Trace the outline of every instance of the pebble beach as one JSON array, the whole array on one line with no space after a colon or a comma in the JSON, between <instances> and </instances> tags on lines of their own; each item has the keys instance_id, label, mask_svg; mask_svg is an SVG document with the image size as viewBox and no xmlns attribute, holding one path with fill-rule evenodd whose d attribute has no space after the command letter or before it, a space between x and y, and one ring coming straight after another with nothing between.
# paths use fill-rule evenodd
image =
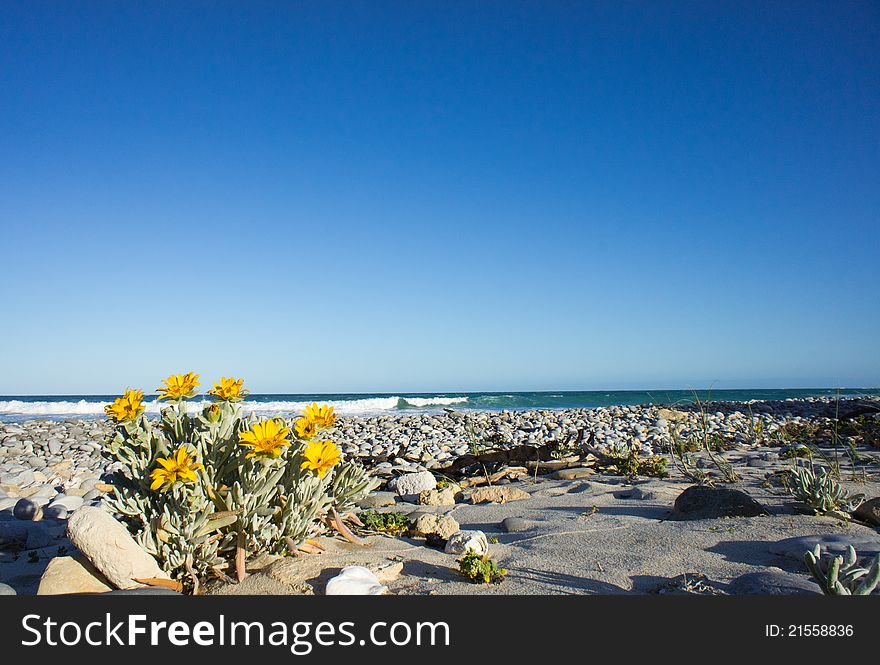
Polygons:
<instances>
[{"instance_id":1,"label":"pebble beach","mask_svg":"<svg viewBox=\"0 0 880 665\"><path fill-rule=\"evenodd\" d=\"M511 517L533 525L559 518L558 510L537 500L543 495L548 502L575 495L597 508L596 525L604 518L602 506L623 490L647 482L650 489L639 489L646 498L670 500L688 484L670 465L669 478L637 481L605 476L600 472L562 473L530 479L530 485L503 479L497 485L522 486L537 505L511 503L493 507L472 505L432 508L394 498L393 488L396 478L427 471L439 474L457 459L475 452L475 443L497 450L587 440L595 450L610 452L623 446L638 445L647 456L666 454L671 426L680 432L699 427L701 422L730 444L721 454L740 471L741 483L768 498L765 479L790 465L787 443L779 436L775 445L766 445L776 432L792 424L827 427L842 410L857 408L880 410L880 399L873 397L838 399L818 397L777 401L711 402L702 411L694 405L641 405L581 409L463 412L450 409L437 413L405 414L339 418L332 436L347 457L357 459L382 481L376 500L369 496L365 506L435 514L458 514L460 523L497 524ZM0 425L0 581L20 593L34 593L44 566L33 564L34 559L46 561L73 548L65 539L65 520L85 506L101 506L103 493L110 491L114 467L100 452L113 426L103 419L33 420ZM875 497L880 449L864 447L868 472L861 481L862 490ZM788 511L794 520L808 520L788 530L802 536L816 522ZM447 593L473 592L450 578ZM508 593L532 592L521 582L507 585ZM409 592L427 592L424 584L409 582ZM22 543L19 524L30 523ZM22 551L30 552L31 564L23 564ZM708 469L711 465L698 455L697 464ZM756 441L755 430L762 431L763 442ZM14 541L16 556L8 554Z\"/></svg>"}]
</instances>

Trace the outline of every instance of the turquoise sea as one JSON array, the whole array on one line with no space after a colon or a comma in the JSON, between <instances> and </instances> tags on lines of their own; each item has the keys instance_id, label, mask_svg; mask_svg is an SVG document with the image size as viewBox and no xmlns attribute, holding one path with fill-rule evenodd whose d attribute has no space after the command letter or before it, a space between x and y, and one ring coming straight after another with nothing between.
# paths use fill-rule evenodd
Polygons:
<instances>
[{"instance_id":1,"label":"turquoise sea","mask_svg":"<svg viewBox=\"0 0 880 665\"><path fill-rule=\"evenodd\" d=\"M245 407L259 414L292 415L313 401L331 403L340 415L365 416L401 413L438 412L445 408L476 411L583 408L617 405L688 403L694 401L695 395L692 390L638 390L594 391L400 393L264 394L248 396ZM72 418L86 419L103 417L103 406L114 399L115 395L68 395L64 396L0 396L0 421L9 422L37 419L62 420ZM818 396L843 396L880 395L880 388L817 388L813 389L749 389L697 391L698 399L724 401L777 400ZM160 405L152 400L146 402L147 413L157 413ZM202 398L196 397L194 407L202 404Z\"/></svg>"}]
</instances>

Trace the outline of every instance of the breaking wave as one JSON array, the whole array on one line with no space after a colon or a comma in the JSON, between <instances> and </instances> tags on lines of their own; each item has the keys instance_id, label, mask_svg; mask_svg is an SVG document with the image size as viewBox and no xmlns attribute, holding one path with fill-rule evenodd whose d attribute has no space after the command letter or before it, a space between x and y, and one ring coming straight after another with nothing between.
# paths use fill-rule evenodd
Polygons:
<instances>
[{"instance_id":1,"label":"breaking wave","mask_svg":"<svg viewBox=\"0 0 880 665\"><path fill-rule=\"evenodd\" d=\"M411 397L389 396L354 399L320 400L316 401L329 403L340 416L374 415L399 409L423 409L467 402L468 397ZM112 400L81 399L77 400L13 400L0 401L0 415L45 417L74 416L95 417L104 415L104 406ZM288 415L298 413L315 400L297 401L252 399L242 403L244 411L260 414L277 414ZM159 411L165 404L153 400L144 402L148 414L158 415ZM188 402L192 412L202 408L210 402L206 400L192 400Z\"/></svg>"}]
</instances>

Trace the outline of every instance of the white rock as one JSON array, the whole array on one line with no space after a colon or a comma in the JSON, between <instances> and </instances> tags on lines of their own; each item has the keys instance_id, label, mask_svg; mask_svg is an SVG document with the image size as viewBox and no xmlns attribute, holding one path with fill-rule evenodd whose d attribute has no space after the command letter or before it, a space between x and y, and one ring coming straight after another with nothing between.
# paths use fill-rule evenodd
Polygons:
<instances>
[{"instance_id":1,"label":"white rock","mask_svg":"<svg viewBox=\"0 0 880 665\"><path fill-rule=\"evenodd\" d=\"M339 574L328 581L326 589L326 595L381 595L387 592L387 588L380 583L376 575L366 567L360 566L346 566Z\"/></svg>"},{"instance_id":2,"label":"white rock","mask_svg":"<svg viewBox=\"0 0 880 665\"><path fill-rule=\"evenodd\" d=\"M487 554L489 550L489 546L487 538L483 531L476 530L461 530L453 534L448 540L445 547L445 553L457 555L464 554L470 550L481 556Z\"/></svg>"},{"instance_id":3,"label":"white rock","mask_svg":"<svg viewBox=\"0 0 880 665\"><path fill-rule=\"evenodd\" d=\"M394 485L394 489L399 496L413 495L417 495L423 491L436 489L436 479L428 470L416 473L409 473L398 477Z\"/></svg>"},{"instance_id":4,"label":"white rock","mask_svg":"<svg viewBox=\"0 0 880 665\"><path fill-rule=\"evenodd\" d=\"M134 579L160 578L169 579L168 575L160 569L155 559L140 547L123 525L101 508L83 507L75 512L68 521L67 533L71 541L108 580L119 589L130 589L142 587Z\"/></svg>"},{"instance_id":5,"label":"white rock","mask_svg":"<svg viewBox=\"0 0 880 665\"><path fill-rule=\"evenodd\" d=\"M69 495L60 495L51 502L49 507L64 507L68 512L72 512L82 507L84 501L82 497Z\"/></svg>"}]
</instances>

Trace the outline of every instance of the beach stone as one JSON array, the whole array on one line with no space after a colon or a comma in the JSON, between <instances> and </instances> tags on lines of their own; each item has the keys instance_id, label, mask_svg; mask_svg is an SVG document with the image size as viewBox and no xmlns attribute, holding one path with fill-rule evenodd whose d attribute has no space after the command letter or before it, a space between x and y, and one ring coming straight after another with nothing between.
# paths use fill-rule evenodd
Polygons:
<instances>
[{"instance_id":1,"label":"beach stone","mask_svg":"<svg viewBox=\"0 0 880 665\"><path fill-rule=\"evenodd\" d=\"M448 506L455 505L456 501L456 496L461 494L458 487L451 486L440 490L435 489L422 491L418 496L418 503L427 506Z\"/></svg>"},{"instance_id":2,"label":"beach stone","mask_svg":"<svg viewBox=\"0 0 880 665\"><path fill-rule=\"evenodd\" d=\"M397 560L387 559L376 563L369 564L367 567L374 573L380 584L386 585L398 579L403 570L404 564L403 560Z\"/></svg>"},{"instance_id":3,"label":"beach stone","mask_svg":"<svg viewBox=\"0 0 880 665\"><path fill-rule=\"evenodd\" d=\"M450 536L445 546L444 551L449 554L457 555L464 554L470 550L481 556L487 554L489 550L489 546L487 538L484 532L477 530L460 530Z\"/></svg>"},{"instance_id":4,"label":"beach stone","mask_svg":"<svg viewBox=\"0 0 880 665\"><path fill-rule=\"evenodd\" d=\"M60 520L67 519L69 512L63 505L50 505L45 510L43 514L43 519L53 519Z\"/></svg>"},{"instance_id":5,"label":"beach stone","mask_svg":"<svg viewBox=\"0 0 880 665\"><path fill-rule=\"evenodd\" d=\"M17 503L18 499L14 497L2 497L0 500L0 511L12 511Z\"/></svg>"},{"instance_id":6,"label":"beach stone","mask_svg":"<svg viewBox=\"0 0 880 665\"><path fill-rule=\"evenodd\" d=\"M344 567L339 575L332 578L327 582L325 594L329 596L346 595L383 595L388 591L387 587L381 584L375 574L368 567L351 565Z\"/></svg>"},{"instance_id":7,"label":"beach stone","mask_svg":"<svg viewBox=\"0 0 880 665\"><path fill-rule=\"evenodd\" d=\"M398 496L418 495L423 491L436 489L436 478L428 470L416 473L409 473L398 477L394 483L394 490Z\"/></svg>"},{"instance_id":8,"label":"beach stone","mask_svg":"<svg viewBox=\"0 0 880 665\"><path fill-rule=\"evenodd\" d=\"M803 564L805 552L813 550L816 544L821 544L822 551L835 555L842 555L846 553L848 546L852 546L860 557L873 557L880 553L880 536L875 536L864 534L836 533L788 538L771 544L768 548L769 552Z\"/></svg>"},{"instance_id":9,"label":"beach stone","mask_svg":"<svg viewBox=\"0 0 880 665\"><path fill-rule=\"evenodd\" d=\"M393 492L386 492L376 491L378 492L373 492L357 502L358 507L365 509L371 509L395 505L397 494Z\"/></svg>"},{"instance_id":10,"label":"beach stone","mask_svg":"<svg viewBox=\"0 0 880 665\"><path fill-rule=\"evenodd\" d=\"M876 497L868 500L862 503L853 513L855 517L869 524L876 526L880 526L880 497Z\"/></svg>"},{"instance_id":11,"label":"beach stone","mask_svg":"<svg viewBox=\"0 0 880 665\"><path fill-rule=\"evenodd\" d=\"M510 486L494 486L474 489L471 495L471 503L475 504L492 502L497 503L505 503L513 501L530 499L530 494L518 488Z\"/></svg>"},{"instance_id":12,"label":"beach stone","mask_svg":"<svg viewBox=\"0 0 880 665\"><path fill-rule=\"evenodd\" d=\"M83 497L71 495L60 495L52 501L49 508L59 506L65 508L68 512L72 512L82 507L84 501Z\"/></svg>"},{"instance_id":13,"label":"beach stone","mask_svg":"<svg viewBox=\"0 0 880 665\"><path fill-rule=\"evenodd\" d=\"M529 530L535 526L533 522L519 517L507 517L499 524L503 530L508 533L515 533Z\"/></svg>"},{"instance_id":14,"label":"beach stone","mask_svg":"<svg viewBox=\"0 0 880 665\"><path fill-rule=\"evenodd\" d=\"M83 555L63 556L51 559L40 580L37 595L54 595L84 593L102 593L112 590L112 586L89 562Z\"/></svg>"},{"instance_id":15,"label":"beach stone","mask_svg":"<svg viewBox=\"0 0 880 665\"><path fill-rule=\"evenodd\" d=\"M71 541L114 586L120 589L130 589L142 586L133 579L158 578L169 579L168 575L160 569L155 559L140 547L122 524L101 508L83 507L72 515L68 521L67 532Z\"/></svg>"},{"instance_id":16,"label":"beach stone","mask_svg":"<svg viewBox=\"0 0 880 665\"><path fill-rule=\"evenodd\" d=\"M435 536L445 541L449 539L460 527L459 523L452 517L421 513L411 517L409 532L410 536L423 537Z\"/></svg>"},{"instance_id":17,"label":"beach stone","mask_svg":"<svg viewBox=\"0 0 880 665\"><path fill-rule=\"evenodd\" d=\"M56 439L52 438L47 441L47 448L50 454L55 455L59 454L63 447L60 441Z\"/></svg>"},{"instance_id":18,"label":"beach stone","mask_svg":"<svg viewBox=\"0 0 880 665\"><path fill-rule=\"evenodd\" d=\"M572 468L562 469L555 471L552 475L553 478L561 480L573 480L582 478L586 478L595 474L595 472L592 468L586 467L574 467Z\"/></svg>"},{"instance_id":19,"label":"beach stone","mask_svg":"<svg viewBox=\"0 0 880 665\"><path fill-rule=\"evenodd\" d=\"M34 471L29 469L25 469L20 471L3 474L0 478L0 485L10 485L19 487L19 488L28 486L34 484L35 480Z\"/></svg>"},{"instance_id":20,"label":"beach stone","mask_svg":"<svg viewBox=\"0 0 880 665\"><path fill-rule=\"evenodd\" d=\"M17 501L13 509L13 515L18 519L22 520L35 521L41 519L42 515L41 505L29 498L22 498Z\"/></svg>"},{"instance_id":21,"label":"beach stone","mask_svg":"<svg viewBox=\"0 0 880 665\"><path fill-rule=\"evenodd\" d=\"M816 582L803 576L776 569L775 570L747 573L736 578L728 586L728 592L737 595L812 595L823 593Z\"/></svg>"},{"instance_id":22,"label":"beach stone","mask_svg":"<svg viewBox=\"0 0 880 665\"><path fill-rule=\"evenodd\" d=\"M666 421L675 422L687 420L688 414L685 412L677 410L665 408L658 409L658 417Z\"/></svg>"},{"instance_id":23,"label":"beach stone","mask_svg":"<svg viewBox=\"0 0 880 665\"><path fill-rule=\"evenodd\" d=\"M17 595L17 594L14 588L4 583L0 582L0 596L13 596Z\"/></svg>"},{"instance_id":24,"label":"beach stone","mask_svg":"<svg viewBox=\"0 0 880 665\"><path fill-rule=\"evenodd\" d=\"M672 514L673 518L683 520L711 519L725 517L751 517L768 514L766 509L759 503L744 492L728 488L697 485L688 488L681 493L675 501Z\"/></svg>"}]
</instances>

